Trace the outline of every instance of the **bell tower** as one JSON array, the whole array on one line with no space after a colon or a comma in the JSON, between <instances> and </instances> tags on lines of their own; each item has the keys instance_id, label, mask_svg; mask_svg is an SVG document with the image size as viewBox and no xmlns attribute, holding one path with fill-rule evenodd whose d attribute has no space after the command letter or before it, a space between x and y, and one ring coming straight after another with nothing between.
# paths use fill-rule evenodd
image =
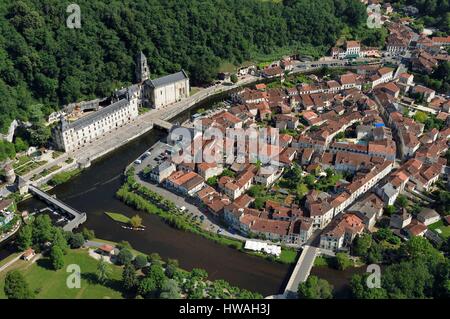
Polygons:
<instances>
[{"instance_id":1,"label":"bell tower","mask_svg":"<svg viewBox=\"0 0 450 319\"><path fill-rule=\"evenodd\" d=\"M137 65L136 72L136 77L137 83L141 83L149 79L149 74L150 74L147 62L147 58L146 57L141 50L137 56L137 60L136 67Z\"/></svg>"}]
</instances>

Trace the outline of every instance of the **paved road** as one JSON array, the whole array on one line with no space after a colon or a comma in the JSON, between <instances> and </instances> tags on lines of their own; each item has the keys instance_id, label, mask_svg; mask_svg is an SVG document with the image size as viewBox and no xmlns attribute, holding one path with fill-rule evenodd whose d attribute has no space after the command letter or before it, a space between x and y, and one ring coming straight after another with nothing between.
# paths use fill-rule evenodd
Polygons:
<instances>
[{"instance_id":1,"label":"paved road","mask_svg":"<svg viewBox=\"0 0 450 319\"><path fill-rule=\"evenodd\" d=\"M209 231L216 233L220 228L220 234L227 237L243 241L248 239L240 235L234 233L230 233L227 229L223 228L210 219L208 215L204 214L197 206L186 200L187 198L176 194L164 188L152 183L148 182L144 180L136 173L135 177L139 183L143 185L151 190L156 193L171 201L179 207L186 207L186 214L192 213L193 215L199 217L204 216L203 227Z\"/></svg>"},{"instance_id":2,"label":"paved road","mask_svg":"<svg viewBox=\"0 0 450 319\"><path fill-rule=\"evenodd\" d=\"M11 260L1 267L0 268L0 272L1 272L5 270L10 266L20 259L22 255L23 254L19 254L18 256Z\"/></svg>"}]
</instances>

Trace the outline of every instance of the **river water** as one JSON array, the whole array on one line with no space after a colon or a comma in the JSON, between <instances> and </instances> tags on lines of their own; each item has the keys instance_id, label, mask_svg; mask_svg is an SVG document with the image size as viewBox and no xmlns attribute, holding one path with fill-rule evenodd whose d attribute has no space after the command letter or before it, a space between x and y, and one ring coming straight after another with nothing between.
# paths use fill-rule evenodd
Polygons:
<instances>
[{"instance_id":1,"label":"river water","mask_svg":"<svg viewBox=\"0 0 450 319\"><path fill-rule=\"evenodd\" d=\"M114 196L122 181L122 175L126 166L157 141L166 136L162 131L153 130L95 162L87 169L67 183L54 188L50 193L56 194L58 198L80 211L87 213L87 221L83 226L95 230L96 237L117 242L125 239L136 249L148 254L155 252L159 253L163 258L172 258L178 260L182 268L189 270L196 267L203 268L209 273L211 279L224 279L234 285L267 295L276 294L283 290L290 273L291 267L252 256L218 244L194 234L173 229L162 221L159 217L143 213L139 213L143 220L146 230L137 232L123 229L104 214L105 211L118 212L131 217L139 212L125 205ZM45 206L41 201L30 199L18 205L20 209L32 210ZM181 122L190 116L190 110L173 120ZM206 108L211 105L212 100L199 104L196 108ZM0 258L7 253L0 249Z\"/></svg>"}]
</instances>

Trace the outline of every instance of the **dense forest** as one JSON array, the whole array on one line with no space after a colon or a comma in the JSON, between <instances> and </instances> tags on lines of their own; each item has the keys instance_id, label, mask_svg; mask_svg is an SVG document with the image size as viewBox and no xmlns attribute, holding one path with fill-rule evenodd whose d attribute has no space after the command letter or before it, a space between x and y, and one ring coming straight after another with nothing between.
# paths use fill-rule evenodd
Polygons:
<instances>
[{"instance_id":1,"label":"dense forest","mask_svg":"<svg viewBox=\"0 0 450 319\"><path fill-rule=\"evenodd\" d=\"M72 1L48 0L20 0L16 1L3 1L0 5L0 129L3 133L14 118L28 120L31 106L38 104L43 114L47 114L61 105L81 99L109 95L113 89L133 81L135 57L140 49L147 55L152 75L159 75L184 69L188 71L194 84L211 81L221 63L225 62L237 64L282 50L296 50L313 47L320 53L326 50L335 42L343 28L362 26L366 18L364 6L357 0L298 0L272 1L250 0L142 0L108 1L77 0L81 10L81 29L66 28L66 20L69 15L65 10Z\"/></svg>"}]
</instances>

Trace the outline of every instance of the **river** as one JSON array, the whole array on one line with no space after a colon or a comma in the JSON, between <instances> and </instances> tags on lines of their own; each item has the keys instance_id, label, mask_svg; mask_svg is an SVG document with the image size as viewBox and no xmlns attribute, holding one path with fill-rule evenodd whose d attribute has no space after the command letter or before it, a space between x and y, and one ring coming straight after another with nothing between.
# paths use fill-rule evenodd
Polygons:
<instances>
[{"instance_id":1,"label":"river","mask_svg":"<svg viewBox=\"0 0 450 319\"><path fill-rule=\"evenodd\" d=\"M157 141L165 137L165 133L154 129L124 146L96 161L88 168L65 184L56 187L49 192L81 212L87 212L87 221L83 226L95 230L96 237L117 242L125 239L136 249L148 254L156 251L164 258L178 259L181 267L188 270L197 267L206 269L211 279L223 279L239 287L259 292L265 296L279 293L283 290L291 270L290 266L268 261L264 259L246 254L215 243L200 236L174 229L163 222L159 217L139 212L125 205L115 197L115 193L121 184L123 172L126 166ZM123 229L104 214L105 210L122 213L130 217L139 213L147 230L138 232ZM20 209L32 210L36 208L44 207L43 203L34 199L30 199L18 205ZM181 122L190 116L190 110L174 119ZM198 104L195 109L206 108L212 104L211 100ZM0 250L0 256L6 255L5 250Z\"/></svg>"}]
</instances>

